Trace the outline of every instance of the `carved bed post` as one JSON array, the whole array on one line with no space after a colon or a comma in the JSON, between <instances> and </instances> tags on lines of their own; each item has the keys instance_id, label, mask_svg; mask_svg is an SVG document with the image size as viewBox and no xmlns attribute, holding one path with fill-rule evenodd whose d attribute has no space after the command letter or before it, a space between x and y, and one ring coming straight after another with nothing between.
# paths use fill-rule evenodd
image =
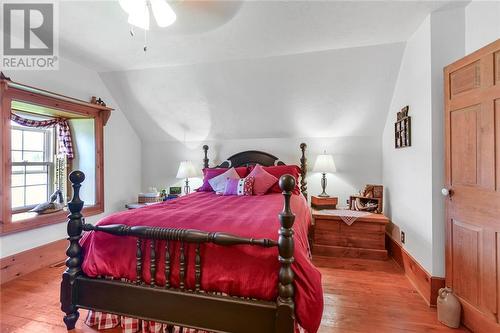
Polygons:
<instances>
[{"instance_id":1,"label":"carved bed post","mask_svg":"<svg viewBox=\"0 0 500 333\"><path fill-rule=\"evenodd\" d=\"M79 316L78 308L74 304L74 282L77 277L82 274L82 249L79 243L83 227L83 221L81 211L83 207L84 203L79 196L79 192L81 185L85 178L84 172L74 170L69 176L73 189L73 195L72 200L68 202L68 206L70 213L68 216L67 227L68 239L70 243L66 253L68 257L66 261L67 268L63 274L62 279L60 296L61 306L61 310L66 314L63 319L68 330L74 329Z\"/></svg>"},{"instance_id":2,"label":"carved bed post","mask_svg":"<svg viewBox=\"0 0 500 333\"><path fill-rule=\"evenodd\" d=\"M209 168L209 160L207 155L209 147L207 146L209 145L205 145L203 146L204 154L204 158L203 160L204 164L204 168Z\"/></svg>"},{"instance_id":3,"label":"carved bed post","mask_svg":"<svg viewBox=\"0 0 500 333\"><path fill-rule=\"evenodd\" d=\"M290 203L290 198L295 187L296 183L294 177L290 175L284 175L279 179L279 184L284 196L284 206L283 210L279 215L281 227L279 231L278 245L280 266L277 306L276 333L293 333L295 324L294 303L294 286L293 288L294 273L291 266L294 261L294 250L293 227L295 216L291 210Z\"/></svg>"},{"instance_id":4,"label":"carved bed post","mask_svg":"<svg viewBox=\"0 0 500 333\"><path fill-rule=\"evenodd\" d=\"M307 147L307 143L301 143L300 146L300 150L301 148L302 155L300 159L301 167L301 182L300 180L301 186L301 192L307 200L308 199L307 186L307 182L306 178L307 172L307 159L305 156L305 151Z\"/></svg>"}]
</instances>

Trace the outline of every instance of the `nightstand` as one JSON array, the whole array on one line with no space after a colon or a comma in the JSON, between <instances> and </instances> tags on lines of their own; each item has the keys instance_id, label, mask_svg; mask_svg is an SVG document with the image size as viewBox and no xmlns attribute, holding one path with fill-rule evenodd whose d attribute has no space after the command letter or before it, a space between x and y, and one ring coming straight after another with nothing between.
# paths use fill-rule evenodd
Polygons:
<instances>
[{"instance_id":1,"label":"nightstand","mask_svg":"<svg viewBox=\"0 0 500 333\"><path fill-rule=\"evenodd\" d=\"M311 196L311 204L312 208L319 210L322 209L336 209L336 207L338 203L338 198L336 197L327 197Z\"/></svg>"},{"instance_id":2,"label":"nightstand","mask_svg":"<svg viewBox=\"0 0 500 333\"><path fill-rule=\"evenodd\" d=\"M344 257L370 259L386 260L388 256L385 246L385 229L389 221L383 214L368 214L361 217L357 217L355 221L349 225L343 221L341 217L327 211L312 209L312 214L314 221L312 237L313 241L312 251L313 255L337 257Z\"/></svg>"},{"instance_id":3,"label":"nightstand","mask_svg":"<svg viewBox=\"0 0 500 333\"><path fill-rule=\"evenodd\" d=\"M126 208L130 210L131 209L136 209L148 206L157 204L162 202L154 202L150 203L129 203L125 205Z\"/></svg>"}]
</instances>

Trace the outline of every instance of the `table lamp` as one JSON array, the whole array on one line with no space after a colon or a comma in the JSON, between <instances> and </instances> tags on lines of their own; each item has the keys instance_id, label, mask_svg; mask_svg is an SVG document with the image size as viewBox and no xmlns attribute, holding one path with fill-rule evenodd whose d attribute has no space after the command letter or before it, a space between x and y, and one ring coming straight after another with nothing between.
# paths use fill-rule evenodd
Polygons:
<instances>
[{"instance_id":1,"label":"table lamp","mask_svg":"<svg viewBox=\"0 0 500 333\"><path fill-rule=\"evenodd\" d=\"M321 197L330 197L326 192L327 180L326 173L332 173L336 172L336 167L334 161L333 156L325 153L323 155L318 155L312 172L318 172L322 173L321 185L322 187L322 193L317 196Z\"/></svg>"},{"instance_id":2,"label":"table lamp","mask_svg":"<svg viewBox=\"0 0 500 333\"><path fill-rule=\"evenodd\" d=\"M196 169L191 161L182 161L179 166L176 178L179 179L185 179L185 183L184 190L185 194L189 194L190 192L189 179L191 177L196 177L197 175Z\"/></svg>"}]
</instances>

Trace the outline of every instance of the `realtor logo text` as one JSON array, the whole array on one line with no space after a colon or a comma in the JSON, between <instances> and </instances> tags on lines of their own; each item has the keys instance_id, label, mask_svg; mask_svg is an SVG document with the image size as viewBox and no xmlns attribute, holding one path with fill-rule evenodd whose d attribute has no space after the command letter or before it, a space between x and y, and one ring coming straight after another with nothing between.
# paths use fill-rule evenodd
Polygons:
<instances>
[{"instance_id":1,"label":"realtor logo text","mask_svg":"<svg viewBox=\"0 0 500 333\"><path fill-rule=\"evenodd\" d=\"M3 27L2 54L1 64L3 69L28 70L53 70L58 69L58 44L56 7L56 3L48 2L21 3L8 1L3 3L2 8Z\"/></svg>"}]
</instances>

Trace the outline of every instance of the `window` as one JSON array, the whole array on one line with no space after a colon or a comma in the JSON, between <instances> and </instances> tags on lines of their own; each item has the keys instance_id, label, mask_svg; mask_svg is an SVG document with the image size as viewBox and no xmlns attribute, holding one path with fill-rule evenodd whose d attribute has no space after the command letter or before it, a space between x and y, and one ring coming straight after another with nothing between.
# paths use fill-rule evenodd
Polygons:
<instances>
[{"instance_id":1,"label":"window","mask_svg":"<svg viewBox=\"0 0 500 333\"><path fill-rule=\"evenodd\" d=\"M54 134L52 129L40 129L21 126L11 122L11 156L12 162L11 185L11 206L13 212L27 211L40 203L48 201L49 197L53 190L53 185L54 165L53 160Z\"/></svg>"},{"instance_id":2,"label":"window","mask_svg":"<svg viewBox=\"0 0 500 333\"><path fill-rule=\"evenodd\" d=\"M62 210L40 215L28 211L35 206L48 201L55 190L60 190L64 200L68 200L72 193L67 175L73 170L81 170L85 172L86 178L81 189L81 198L86 202L82 214L88 217L104 212L104 185L103 130L112 110L104 105L101 100L93 99L91 103L16 83L6 78L0 73L0 136L2 143L0 150L0 162L2 169L0 176L0 235L67 221L68 211L64 204Z\"/></svg>"}]
</instances>

